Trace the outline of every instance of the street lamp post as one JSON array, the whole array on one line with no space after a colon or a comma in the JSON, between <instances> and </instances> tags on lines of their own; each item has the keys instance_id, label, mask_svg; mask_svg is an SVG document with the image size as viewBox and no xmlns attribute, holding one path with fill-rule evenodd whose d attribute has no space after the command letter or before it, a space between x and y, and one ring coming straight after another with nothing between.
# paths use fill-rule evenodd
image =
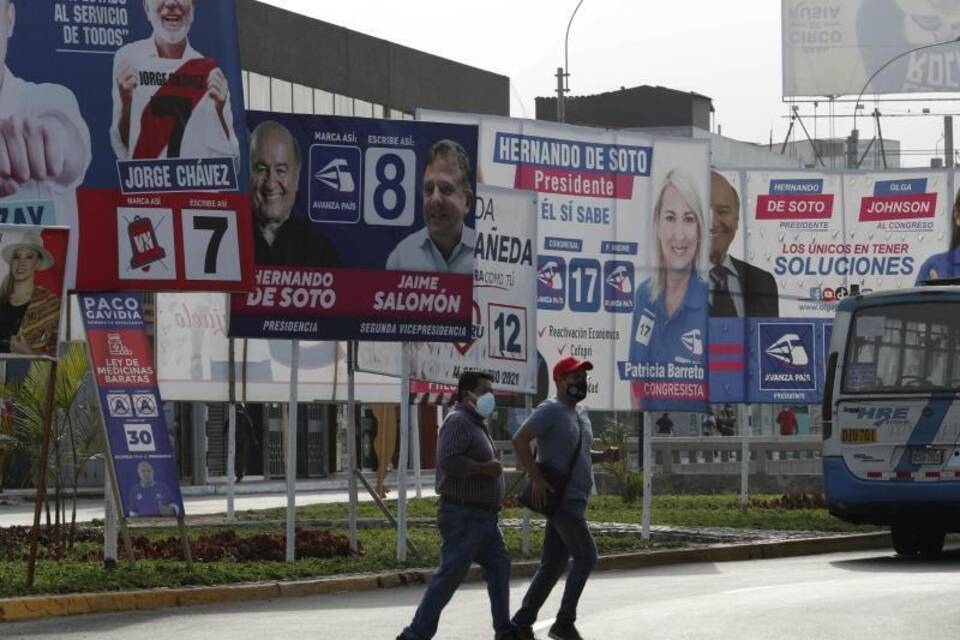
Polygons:
<instances>
[{"instance_id":1,"label":"street lamp post","mask_svg":"<svg viewBox=\"0 0 960 640\"><path fill-rule=\"evenodd\" d=\"M562 123L565 122L565 95L569 90L568 81L569 75L568 52L569 35L573 20L584 0L580 0L572 13L567 26L565 38L564 53L564 66L557 69L557 121Z\"/></svg>"},{"instance_id":2,"label":"street lamp post","mask_svg":"<svg viewBox=\"0 0 960 640\"><path fill-rule=\"evenodd\" d=\"M855 165L858 154L858 148L859 134L856 123L858 111L861 107L860 102L863 95L875 77L890 65L900 59L915 52L950 44L960 42L960 37L952 39L920 46L903 52L895 56L886 62L873 72L864 84L857 97L854 108L853 121L853 128L848 139L848 165L850 157L854 159L854 164L849 166L852 168Z\"/></svg>"}]
</instances>

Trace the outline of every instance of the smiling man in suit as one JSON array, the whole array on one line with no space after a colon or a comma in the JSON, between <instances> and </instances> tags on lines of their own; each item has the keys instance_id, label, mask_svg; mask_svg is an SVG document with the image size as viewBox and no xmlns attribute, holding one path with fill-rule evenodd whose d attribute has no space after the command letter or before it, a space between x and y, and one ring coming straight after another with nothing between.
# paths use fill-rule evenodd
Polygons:
<instances>
[{"instance_id":1,"label":"smiling man in suit","mask_svg":"<svg viewBox=\"0 0 960 640\"><path fill-rule=\"evenodd\" d=\"M710 270L710 316L715 317L779 317L779 297L777 283L771 273L730 256L728 250L739 228L740 200L735 188L720 174L713 171L711 175Z\"/></svg>"}]
</instances>

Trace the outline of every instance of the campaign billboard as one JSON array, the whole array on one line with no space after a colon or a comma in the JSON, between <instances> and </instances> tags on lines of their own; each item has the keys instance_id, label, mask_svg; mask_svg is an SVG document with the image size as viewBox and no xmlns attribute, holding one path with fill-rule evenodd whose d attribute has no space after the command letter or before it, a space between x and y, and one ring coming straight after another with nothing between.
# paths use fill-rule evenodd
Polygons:
<instances>
[{"instance_id":1,"label":"campaign billboard","mask_svg":"<svg viewBox=\"0 0 960 640\"><path fill-rule=\"evenodd\" d=\"M708 146L703 142L650 137L643 134L499 117L419 111L420 120L478 124L480 128L480 168L485 184L532 190L538 192L538 348L548 367L565 355L591 360L595 366L588 384L592 409L661 408L699 410L707 403L707 307L706 264L708 232L706 218L709 188Z\"/></svg>"},{"instance_id":2,"label":"campaign billboard","mask_svg":"<svg viewBox=\"0 0 960 640\"><path fill-rule=\"evenodd\" d=\"M239 170L240 148L246 148L238 41L234 3L146 0L138 2L4 2L0 8L0 38L6 67L0 85L0 118L9 161L0 163L0 221L75 226L67 282L82 289L199 290L248 290L252 282L247 175ZM77 255L81 266L72 273Z\"/></svg>"},{"instance_id":3,"label":"campaign billboard","mask_svg":"<svg viewBox=\"0 0 960 640\"><path fill-rule=\"evenodd\" d=\"M960 34L960 6L953 1L907 0L782 0L783 97L874 94L954 92L960 89L960 44L954 42Z\"/></svg>"},{"instance_id":4,"label":"campaign billboard","mask_svg":"<svg viewBox=\"0 0 960 640\"><path fill-rule=\"evenodd\" d=\"M473 278L474 294L471 339L456 343L418 342L410 344L410 360L406 363L410 376L415 380L455 386L463 370L482 370L491 374L495 390L531 394L537 391L537 299L538 291L537 222L538 217L536 196L533 192L479 185L476 208L476 245ZM403 364L398 344L364 341L359 344L358 365L362 370L401 376Z\"/></svg>"},{"instance_id":5,"label":"campaign billboard","mask_svg":"<svg viewBox=\"0 0 960 640\"><path fill-rule=\"evenodd\" d=\"M0 322L0 359L56 359L66 297L64 282L66 271L70 229L63 227L44 227L28 225L0 224Z\"/></svg>"},{"instance_id":6,"label":"campaign billboard","mask_svg":"<svg viewBox=\"0 0 960 640\"><path fill-rule=\"evenodd\" d=\"M711 198L711 255L710 386L712 402L812 403L819 401L833 316L842 297L868 291L908 287L923 281L955 274L951 250L956 246L956 216L952 198L954 177L949 171L907 170L881 172L793 171L714 171Z\"/></svg>"},{"instance_id":7,"label":"campaign billboard","mask_svg":"<svg viewBox=\"0 0 960 640\"><path fill-rule=\"evenodd\" d=\"M781 171L747 171L744 178L746 198L745 250L751 257L743 262L755 268L752 278L756 285L748 291L749 297L767 300L766 308L746 315L757 317L833 317L836 302L821 294L824 288L835 288L846 284L846 272L839 258L845 255L846 240L841 173ZM748 298L748 307L757 304Z\"/></svg>"},{"instance_id":8,"label":"campaign billboard","mask_svg":"<svg viewBox=\"0 0 960 640\"><path fill-rule=\"evenodd\" d=\"M168 400L227 402L230 398L229 342L227 336L229 295L220 293L159 293L156 299L156 359L158 384L163 397ZM292 366L291 342L282 340L238 339L234 341L234 399L238 401L261 402L285 402L289 401ZM298 397L305 401L345 402L348 396L347 342L304 342L299 343ZM355 377L355 393L357 401L367 403L395 402L399 392L399 381L393 378L359 372Z\"/></svg>"},{"instance_id":9,"label":"campaign billboard","mask_svg":"<svg viewBox=\"0 0 960 640\"><path fill-rule=\"evenodd\" d=\"M229 335L236 337L454 342L469 341L472 322L472 273L476 239L473 208L476 189L477 127L437 123L247 112L251 138L249 165L255 226L252 242L257 263L254 291L232 297Z\"/></svg>"},{"instance_id":10,"label":"campaign billboard","mask_svg":"<svg viewBox=\"0 0 960 640\"><path fill-rule=\"evenodd\" d=\"M935 267L921 268L933 254L946 250L956 224L953 215L953 195L951 191L951 174L942 171L912 170L844 176L846 226L850 240L851 272L850 289L857 288L862 291L904 288L942 276Z\"/></svg>"},{"instance_id":11,"label":"campaign billboard","mask_svg":"<svg viewBox=\"0 0 960 640\"><path fill-rule=\"evenodd\" d=\"M110 462L122 513L126 517L150 517L167 516L183 518L184 510L172 441L168 432L154 368L150 342L143 319L142 295L138 293L116 293L112 294L83 294L79 296L95 380L97 385Z\"/></svg>"}]
</instances>

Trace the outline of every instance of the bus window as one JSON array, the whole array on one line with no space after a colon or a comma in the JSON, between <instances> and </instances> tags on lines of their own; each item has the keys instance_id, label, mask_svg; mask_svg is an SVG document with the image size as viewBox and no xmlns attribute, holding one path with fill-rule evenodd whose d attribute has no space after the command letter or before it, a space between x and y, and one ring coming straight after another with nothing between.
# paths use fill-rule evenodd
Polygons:
<instances>
[{"instance_id":1,"label":"bus window","mask_svg":"<svg viewBox=\"0 0 960 640\"><path fill-rule=\"evenodd\" d=\"M842 381L842 391L848 393L956 391L960 383L960 305L947 303L929 302L930 303L902 304L861 308L854 314L847 349Z\"/></svg>"}]
</instances>

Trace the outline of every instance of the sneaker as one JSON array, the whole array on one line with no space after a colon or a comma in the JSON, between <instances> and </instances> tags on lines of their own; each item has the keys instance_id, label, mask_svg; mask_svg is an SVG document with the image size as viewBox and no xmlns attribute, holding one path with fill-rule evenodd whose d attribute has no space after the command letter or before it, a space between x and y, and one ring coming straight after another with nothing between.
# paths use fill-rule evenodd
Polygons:
<instances>
[{"instance_id":1,"label":"sneaker","mask_svg":"<svg viewBox=\"0 0 960 640\"><path fill-rule=\"evenodd\" d=\"M519 640L523 637L519 635L518 636L518 632L515 628L510 630L495 634L495 640Z\"/></svg>"},{"instance_id":2,"label":"sneaker","mask_svg":"<svg viewBox=\"0 0 960 640\"><path fill-rule=\"evenodd\" d=\"M549 638L556 640L584 640L573 624L559 623L554 623L549 630Z\"/></svg>"}]
</instances>

